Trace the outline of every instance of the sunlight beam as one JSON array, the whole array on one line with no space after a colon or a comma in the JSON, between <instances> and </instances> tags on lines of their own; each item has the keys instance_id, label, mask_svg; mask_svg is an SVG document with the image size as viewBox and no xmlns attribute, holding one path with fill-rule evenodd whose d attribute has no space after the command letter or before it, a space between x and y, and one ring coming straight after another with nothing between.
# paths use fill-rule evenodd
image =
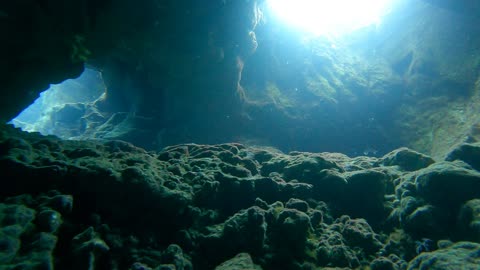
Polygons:
<instances>
[{"instance_id":1,"label":"sunlight beam","mask_svg":"<svg viewBox=\"0 0 480 270\"><path fill-rule=\"evenodd\" d=\"M315 35L331 35L336 36L344 34L366 26L379 23L382 16L387 12L389 5L392 0L365 0L361 1L357 0L267 0L268 6L278 18L295 27Z\"/></svg>"}]
</instances>

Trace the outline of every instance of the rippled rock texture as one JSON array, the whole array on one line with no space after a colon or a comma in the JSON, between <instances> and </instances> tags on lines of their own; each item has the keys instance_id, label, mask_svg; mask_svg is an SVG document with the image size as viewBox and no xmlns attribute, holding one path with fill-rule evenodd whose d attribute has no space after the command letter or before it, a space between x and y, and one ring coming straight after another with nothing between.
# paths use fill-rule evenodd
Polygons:
<instances>
[{"instance_id":1,"label":"rippled rock texture","mask_svg":"<svg viewBox=\"0 0 480 270\"><path fill-rule=\"evenodd\" d=\"M123 141L67 141L25 132L3 125L0 135L0 268L5 269L166 269L294 269L320 269L324 267L352 269L419 269L427 264L439 269L454 256L456 265L474 265L478 257L480 198L480 174L476 169L479 158L476 144L463 145L452 151L444 161L435 161L429 157L406 148L398 149L380 158L366 157L350 157L337 153L281 152L273 148L248 146L235 143L212 145L185 144L168 147L159 152L149 152Z\"/></svg>"}]
</instances>

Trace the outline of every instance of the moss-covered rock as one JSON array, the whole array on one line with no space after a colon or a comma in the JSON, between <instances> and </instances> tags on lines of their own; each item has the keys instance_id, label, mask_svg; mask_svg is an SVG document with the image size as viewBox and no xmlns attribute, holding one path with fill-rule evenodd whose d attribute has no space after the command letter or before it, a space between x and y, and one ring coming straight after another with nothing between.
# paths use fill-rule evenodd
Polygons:
<instances>
[{"instance_id":1,"label":"moss-covered rock","mask_svg":"<svg viewBox=\"0 0 480 270\"><path fill-rule=\"evenodd\" d=\"M2 179L17 179L2 182L2 209L11 209L1 216L2 227L3 259L15 266L21 258L34 264L45 263L53 267L73 268L72 262L80 266L128 265L133 269L213 268L242 252L248 252L254 261L264 269L300 269L320 267L374 267L380 269L404 269L405 262L426 251L434 251L426 242L449 238L453 241L465 240L476 241L477 230L475 182L479 173L463 161L441 161L412 171L394 163L384 164L382 158L367 157L355 158L333 153L307 154L296 153L290 155L269 149L253 148L238 144L205 145L193 144L171 146L158 153L149 152L122 141L62 141L57 138L25 133L6 127L0 134L0 162ZM35 252L23 254L24 242L31 244Z\"/></svg>"},{"instance_id":2,"label":"moss-covered rock","mask_svg":"<svg viewBox=\"0 0 480 270\"><path fill-rule=\"evenodd\" d=\"M407 148L401 148L393 151L385 155L381 160L382 164L386 166L399 166L404 170L411 171L415 171L427 167L435 162L432 158L426 155L417 152Z\"/></svg>"},{"instance_id":3,"label":"moss-covered rock","mask_svg":"<svg viewBox=\"0 0 480 270\"><path fill-rule=\"evenodd\" d=\"M248 253L240 253L233 258L223 263L215 268L215 270L260 270L263 269L259 266L253 263L252 259Z\"/></svg>"},{"instance_id":4,"label":"moss-covered rock","mask_svg":"<svg viewBox=\"0 0 480 270\"><path fill-rule=\"evenodd\" d=\"M16 269L20 268L25 269L54 269L54 251L57 246L58 237L57 236L58 230L61 225L61 215L57 212L48 208L39 208L39 205L46 202L40 197L35 199L28 195L7 199L5 203L0 203L0 268L5 269Z\"/></svg>"},{"instance_id":5,"label":"moss-covered rock","mask_svg":"<svg viewBox=\"0 0 480 270\"><path fill-rule=\"evenodd\" d=\"M458 229L462 239L467 239L478 242L480 241L480 199L474 199L466 202L461 208L459 212L458 219Z\"/></svg>"},{"instance_id":6,"label":"moss-covered rock","mask_svg":"<svg viewBox=\"0 0 480 270\"><path fill-rule=\"evenodd\" d=\"M457 207L461 204L469 200L480 196L480 174L473 170L466 168L464 163L455 162L451 163L445 162L439 162L424 169L420 170L415 182L417 191L419 195L432 204L448 207Z\"/></svg>"},{"instance_id":7,"label":"moss-covered rock","mask_svg":"<svg viewBox=\"0 0 480 270\"><path fill-rule=\"evenodd\" d=\"M427 253L422 253L410 262L407 268L409 270L426 269L441 270L460 269L473 270L478 268L480 258L479 254L480 246L478 243L466 242L459 242L446 248L440 249L436 251Z\"/></svg>"},{"instance_id":8,"label":"moss-covered rock","mask_svg":"<svg viewBox=\"0 0 480 270\"><path fill-rule=\"evenodd\" d=\"M471 166L478 171L479 169L480 171L480 159L479 161L480 153L480 144L478 143L468 144L469 143L465 143L460 145L455 148L449 153L446 156L445 160L450 161L459 160L463 161Z\"/></svg>"}]
</instances>

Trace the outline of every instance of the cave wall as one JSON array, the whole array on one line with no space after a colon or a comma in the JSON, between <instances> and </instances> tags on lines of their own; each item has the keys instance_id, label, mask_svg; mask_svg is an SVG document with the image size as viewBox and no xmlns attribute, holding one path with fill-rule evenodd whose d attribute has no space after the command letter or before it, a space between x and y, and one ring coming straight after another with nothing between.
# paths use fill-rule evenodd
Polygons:
<instances>
[{"instance_id":1,"label":"cave wall","mask_svg":"<svg viewBox=\"0 0 480 270\"><path fill-rule=\"evenodd\" d=\"M194 141L206 143L212 143L231 140L233 133L237 132L235 120L239 118L243 96L243 90L239 84L243 67L246 60L256 50L257 44L254 31L262 16L257 1L213 1L198 3L194 1L144 1L143 6L130 9L130 1L117 4L99 19L97 29L91 34L92 48L101 48L100 52L90 62L103 70L104 77L107 87L107 93L104 100L97 102L96 106L107 115L119 112L128 112L121 121L134 127L114 133L113 137L119 139L133 140L138 144L148 148L158 148L175 143ZM93 137L106 137L102 134L94 133ZM150 10L146 15L141 11ZM117 28L123 31L110 31Z\"/></svg>"},{"instance_id":2,"label":"cave wall","mask_svg":"<svg viewBox=\"0 0 480 270\"><path fill-rule=\"evenodd\" d=\"M133 3L129 1L79 1L69 4L58 3L54 1L25 1L0 8L3 20L7 22L4 26L8 33L23 33L12 37L2 51L9 52L6 64L2 68L6 83L4 105L0 114L5 121L10 120L37 97L51 83L58 83L69 78L74 78L81 74L84 63L102 72L106 87L106 95L95 103L96 117L106 124L101 133L91 129L101 128L98 123L90 126L83 138L102 137L133 140L145 147L155 145L157 138L165 143L196 139L213 142L226 137L222 132L232 126L231 119L238 111L244 94L239 83L244 62L257 48L254 30L262 16L256 1L159 1L147 0ZM171 133L166 140L160 138L166 129ZM115 126L120 123L131 128L122 130ZM219 135L212 137L209 131L214 127ZM22 63L24 55L34 55L29 59ZM32 18L21 24L17 23L26 18ZM20 42L23 47L14 47Z\"/></svg>"},{"instance_id":3,"label":"cave wall","mask_svg":"<svg viewBox=\"0 0 480 270\"><path fill-rule=\"evenodd\" d=\"M4 39L0 45L0 52L2 60L0 64L0 80L2 84L2 98L0 102L0 119L7 121L14 117L35 100L40 92L47 89L50 83L59 83L68 78L78 77L83 72L83 63L90 52L85 47L83 34L88 24L89 12L86 8L87 1L46 1L20 0L18 1L3 1L0 5L0 30Z\"/></svg>"},{"instance_id":4,"label":"cave wall","mask_svg":"<svg viewBox=\"0 0 480 270\"><path fill-rule=\"evenodd\" d=\"M243 84L251 101L246 107L247 114L255 121L262 123L256 131L268 135L268 139L276 145L282 145L286 151L297 149L305 151L338 151L357 156L366 152L384 152L399 144L395 137L388 133L391 123L389 118L403 86L400 78L383 58L367 56L346 41L325 38L306 40L296 32L285 33L267 25L263 33L258 33L261 46L245 68ZM278 133L270 133L266 130L273 130ZM284 133L287 136L276 136Z\"/></svg>"},{"instance_id":5,"label":"cave wall","mask_svg":"<svg viewBox=\"0 0 480 270\"><path fill-rule=\"evenodd\" d=\"M477 26L480 18L476 12L478 4L467 10L448 1L429 1L430 5L424 3L406 11L404 7L398 12L405 12L408 20L403 20L401 27L402 31L396 31L396 21L386 21L383 34L384 38L378 46L378 53L384 57L402 78L405 90L392 118L398 131L398 135L409 147L429 154L438 159L443 158L446 153L455 145L462 142L476 140L475 127L480 119L478 114L479 102L480 56L480 30ZM394 34L387 35L392 29Z\"/></svg>"},{"instance_id":6,"label":"cave wall","mask_svg":"<svg viewBox=\"0 0 480 270\"><path fill-rule=\"evenodd\" d=\"M290 135L293 148L314 151L339 151L352 155L377 153L402 145L427 153L440 160L458 143L478 140L478 97L480 62L478 23L479 17L476 8L466 9L460 8L447 1L404 1L398 3L392 14L379 26L367 28L340 40L324 40L314 46L297 41L302 39L291 32L287 39L284 32L275 33L275 29L268 29L265 40L259 38L260 47L256 56L266 47L267 52L258 63L248 63L257 67L246 66L245 77L250 73L263 72L260 79L245 80L246 88L251 88L250 95L263 101L263 106L286 115L282 133ZM275 144L286 145L290 142L283 141ZM272 121L273 116L265 121ZM276 126L274 130L282 130Z\"/></svg>"}]
</instances>

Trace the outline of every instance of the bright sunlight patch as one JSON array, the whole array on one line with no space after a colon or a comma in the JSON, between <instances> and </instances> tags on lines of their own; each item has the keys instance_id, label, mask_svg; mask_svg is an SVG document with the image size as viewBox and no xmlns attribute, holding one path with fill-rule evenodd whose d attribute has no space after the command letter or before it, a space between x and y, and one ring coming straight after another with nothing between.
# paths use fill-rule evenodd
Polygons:
<instances>
[{"instance_id":1,"label":"bright sunlight patch","mask_svg":"<svg viewBox=\"0 0 480 270\"><path fill-rule=\"evenodd\" d=\"M277 17L289 24L315 35L327 35L336 36L344 34L369 25L379 23L381 16L386 13L392 0L298 0L267 0L269 7Z\"/></svg>"}]
</instances>

